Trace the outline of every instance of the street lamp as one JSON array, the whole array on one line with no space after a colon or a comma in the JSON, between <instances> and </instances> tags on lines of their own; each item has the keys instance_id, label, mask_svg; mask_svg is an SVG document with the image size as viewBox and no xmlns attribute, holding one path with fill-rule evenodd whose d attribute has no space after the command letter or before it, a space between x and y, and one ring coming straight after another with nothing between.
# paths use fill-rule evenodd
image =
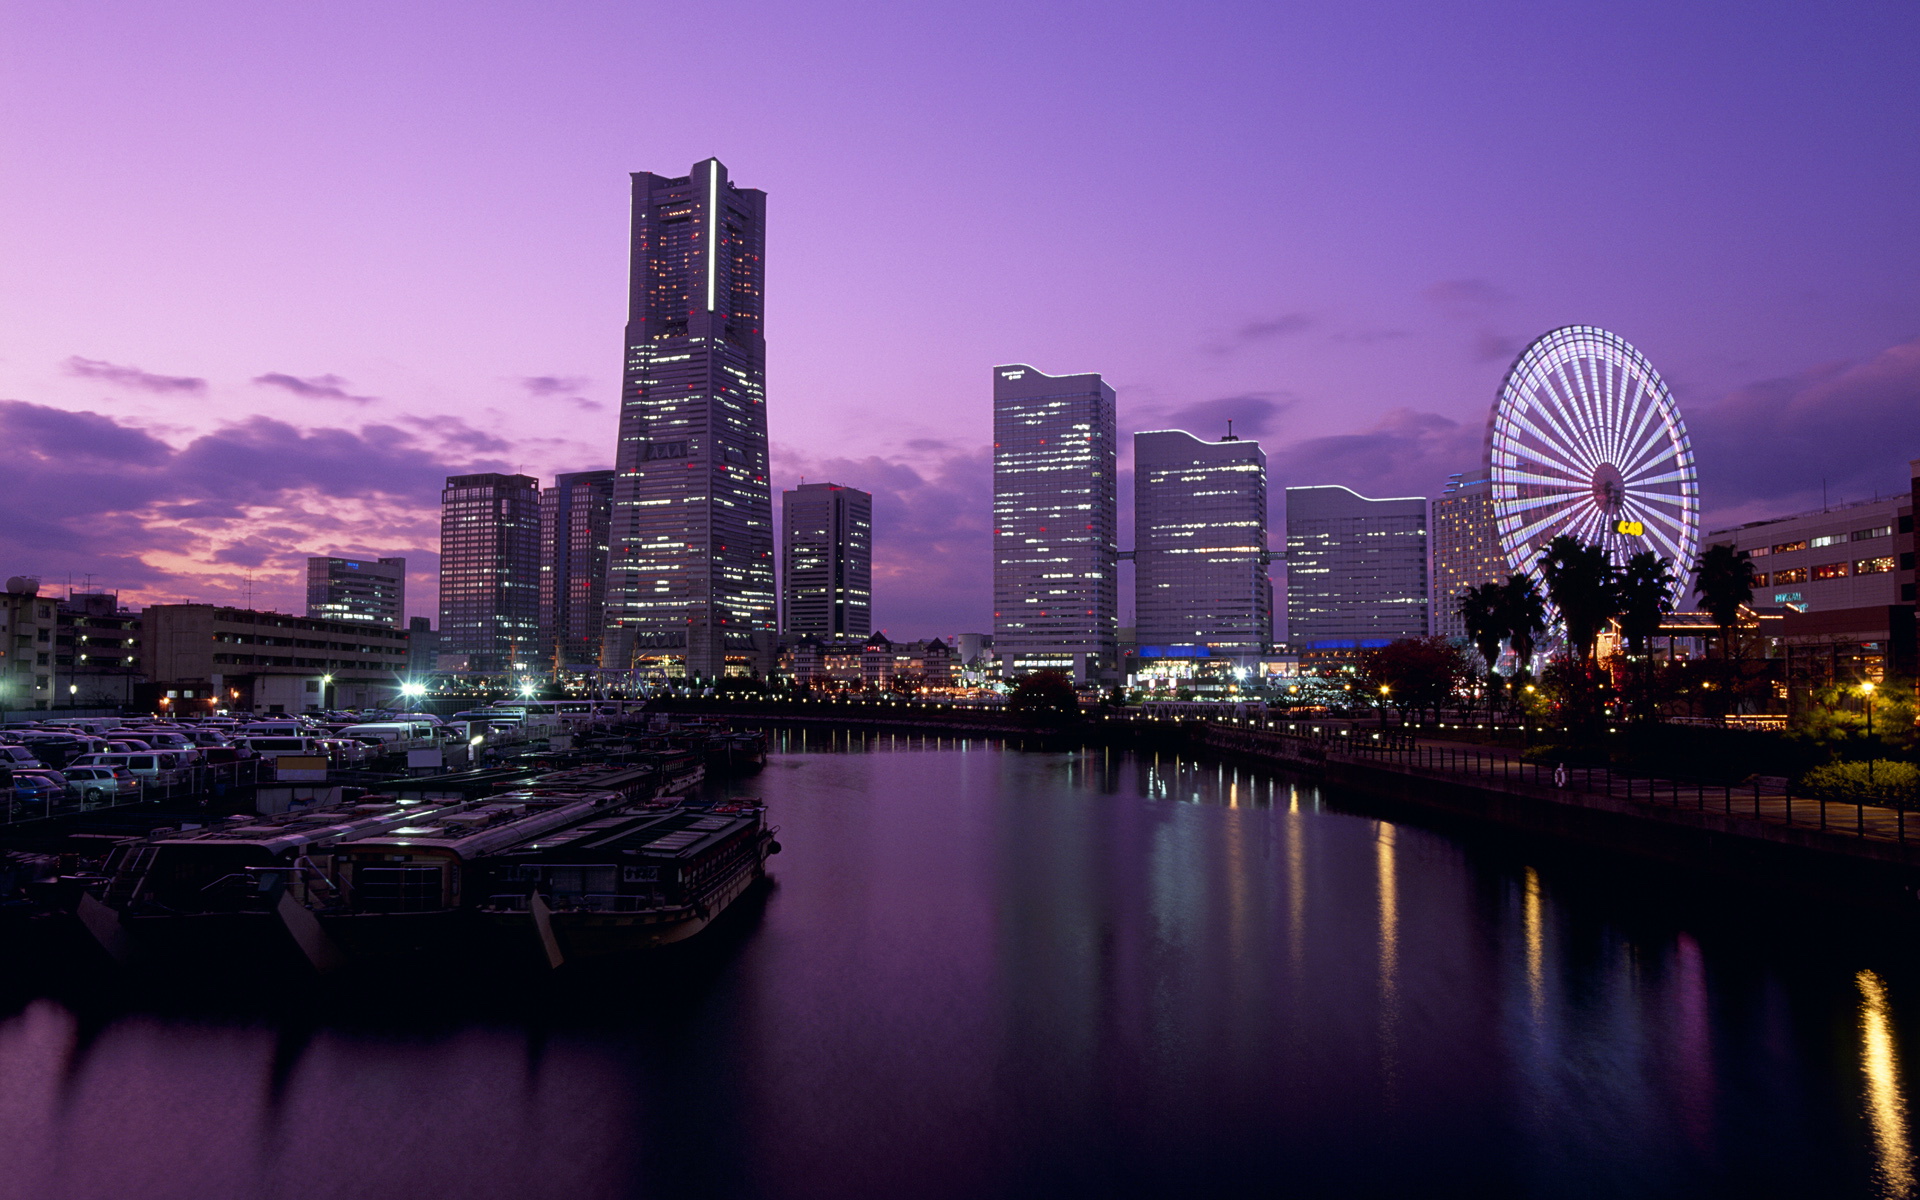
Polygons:
<instances>
[{"instance_id":1,"label":"street lamp","mask_svg":"<svg viewBox=\"0 0 1920 1200\"><path fill-rule=\"evenodd\" d=\"M1382 684L1379 689L1381 699L1379 711L1380 724L1383 730L1385 727L1385 716L1390 690L1390 685Z\"/></svg>"},{"instance_id":2,"label":"street lamp","mask_svg":"<svg viewBox=\"0 0 1920 1200\"><path fill-rule=\"evenodd\" d=\"M1874 683L1871 679L1861 682L1860 689L1866 701L1866 734L1869 744L1867 750L1868 754L1869 782L1870 789L1874 783L1874 752L1871 742L1873 735L1872 727Z\"/></svg>"}]
</instances>

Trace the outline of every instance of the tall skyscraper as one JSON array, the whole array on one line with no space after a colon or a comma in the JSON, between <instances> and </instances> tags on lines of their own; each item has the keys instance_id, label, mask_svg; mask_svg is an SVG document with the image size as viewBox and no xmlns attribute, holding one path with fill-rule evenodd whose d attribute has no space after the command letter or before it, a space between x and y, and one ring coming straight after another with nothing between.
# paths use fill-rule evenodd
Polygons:
<instances>
[{"instance_id":1,"label":"tall skyscraper","mask_svg":"<svg viewBox=\"0 0 1920 1200\"><path fill-rule=\"evenodd\" d=\"M470 671L502 672L531 669L537 665L539 553L539 483L532 476L483 473L448 477L442 496L440 591L439 599L441 654L466 656Z\"/></svg>"},{"instance_id":2,"label":"tall skyscraper","mask_svg":"<svg viewBox=\"0 0 1920 1200\"><path fill-rule=\"evenodd\" d=\"M1209 656L1253 657L1265 652L1272 635L1272 588L1267 572L1267 484L1265 456L1257 442L1235 438L1206 443L1183 431L1153 431L1134 434L1135 526L1135 625L1137 642L1144 647L1206 647Z\"/></svg>"},{"instance_id":3,"label":"tall skyscraper","mask_svg":"<svg viewBox=\"0 0 1920 1200\"><path fill-rule=\"evenodd\" d=\"M812 635L818 638L865 638L871 630L872 496L866 492L832 483L805 484L782 493L782 631L789 637Z\"/></svg>"},{"instance_id":4,"label":"tall skyscraper","mask_svg":"<svg viewBox=\"0 0 1920 1200\"><path fill-rule=\"evenodd\" d=\"M1005 675L1012 677L1043 669L1068 671L1078 682L1112 680L1117 664L1116 396L1097 373L1054 377L1016 363L994 369L994 637Z\"/></svg>"},{"instance_id":5,"label":"tall skyscraper","mask_svg":"<svg viewBox=\"0 0 1920 1200\"><path fill-rule=\"evenodd\" d=\"M557 474L554 485L540 494L540 515L539 644L542 663L558 671L568 666L597 663L603 641L614 470Z\"/></svg>"},{"instance_id":6,"label":"tall skyscraper","mask_svg":"<svg viewBox=\"0 0 1920 1200\"><path fill-rule=\"evenodd\" d=\"M686 177L633 174L629 309L615 482L603 665L669 675L717 676L727 670L770 669L775 612L773 537L764 390L763 271L765 194L733 186L718 159L696 163Z\"/></svg>"},{"instance_id":7,"label":"tall skyscraper","mask_svg":"<svg viewBox=\"0 0 1920 1200\"><path fill-rule=\"evenodd\" d=\"M307 616L315 619L374 622L398 628L405 614L405 558L384 558L365 560L330 557L309 557Z\"/></svg>"},{"instance_id":8,"label":"tall skyscraper","mask_svg":"<svg viewBox=\"0 0 1920 1200\"><path fill-rule=\"evenodd\" d=\"M1435 635L1462 639L1467 635L1457 607L1459 595L1482 583L1504 581L1510 573L1499 545L1493 511L1491 479L1484 465L1474 471L1451 475L1441 497L1433 503L1433 589L1432 628Z\"/></svg>"},{"instance_id":9,"label":"tall skyscraper","mask_svg":"<svg viewBox=\"0 0 1920 1200\"><path fill-rule=\"evenodd\" d=\"M1426 636L1429 629L1427 502L1423 497L1371 499L1339 486L1286 488L1288 641L1306 653L1355 651L1382 646L1397 638Z\"/></svg>"}]
</instances>

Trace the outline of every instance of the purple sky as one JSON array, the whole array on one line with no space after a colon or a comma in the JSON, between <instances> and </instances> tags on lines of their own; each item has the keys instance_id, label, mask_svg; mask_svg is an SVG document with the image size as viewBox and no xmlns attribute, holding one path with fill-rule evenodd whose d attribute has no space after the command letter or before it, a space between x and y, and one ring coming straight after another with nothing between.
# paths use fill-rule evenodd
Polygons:
<instances>
[{"instance_id":1,"label":"purple sky","mask_svg":"<svg viewBox=\"0 0 1920 1200\"><path fill-rule=\"evenodd\" d=\"M255 603L298 610L304 554L407 555L414 612L432 613L438 484L447 471L506 467L542 475L611 464L623 307L628 170L679 172L710 153L769 198L769 402L777 486L828 478L877 492L876 622L898 637L988 626L989 367L1016 360L1056 373L1098 369L1119 390L1122 431L1179 424L1215 436L1229 415L1268 447L1275 485L1339 482L1376 494L1430 493L1477 458L1488 405L1517 346L1559 323L1599 323L1635 342L1668 378L1694 431L1710 525L1787 511L1903 486L1920 441L1920 14L1913 4L969 5L80 3L0 9L0 461L0 571L120 589L130 599L239 599L250 567Z\"/></svg>"}]
</instances>

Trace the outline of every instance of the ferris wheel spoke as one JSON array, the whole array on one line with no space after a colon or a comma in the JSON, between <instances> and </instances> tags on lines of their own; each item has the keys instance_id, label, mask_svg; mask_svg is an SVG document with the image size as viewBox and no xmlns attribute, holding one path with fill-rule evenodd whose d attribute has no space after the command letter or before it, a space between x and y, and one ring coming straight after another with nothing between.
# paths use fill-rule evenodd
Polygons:
<instances>
[{"instance_id":1,"label":"ferris wheel spoke","mask_svg":"<svg viewBox=\"0 0 1920 1200\"><path fill-rule=\"evenodd\" d=\"M1599 463L1585 452L1585 448L1553 409L1541 405L1537 410L1543 423L1552 430L1551 436L1529 423L1527 427L1543 442L1551 446L1570 461L1580 463L1586 473L1590 473Z\"/></svg>"},{"instance_id":2,"label":"ferris wheel spoke","mask_svg":"<svg viewBox=\"0 0 1920 1200\"><path fill-rule=\"evenodd\" d=\"M1637 489L1650 489L1655 485L1680 481L1689 477L1690 472L1683 470L1672 470L1657 476L1643 477L1637 477L1630 481L1627 489L1631 492Z\"/></svg>"},{"instance_id":3,"label":"ferris wheel spoke","mask_svg":"<svg viewBox=\"0 0 1920 1200\"><path fill-rule=\"evenodd\" d=\"M1627 461L1619 464L1623 474L1628 474L1653 464L1643 461L1648 454L1656 451L1671 452L1678 449L1678 445L1672 437L1661 436L1649 428L1659 415L1657 409L1649 408L1641 413L1628 442L1631 449L1624 457Z\"/></svg>"},{"instance_id":4,"label":"ferris wheel spoke","mask_svg":"<svg viewBox=\"0 0 1920 1200\"><path fill-rule=\"evenodd\" d=\"M1578 359L1559 364L1554 374L1559 386L1555 389L1565 416L1563 435L1569 445L1578 449L1584 459L1596 467L1603 457L1591 436L1591 431L1595 423L1584 393L1584 384L1580 376Z\"/></svg>"},{"instance_id":5,"label":"ferris wheel spoke","mask_svg":"<svg viewBox=\"0 0 1920 1200\"><path fill-rule=\"evenodd\" d=\"M1507 448L1515 458L1525 458L1543 467L1559 472L1572 484L1584 485L1591 471L1581 469L1578 465L1569 463L1555 456L1544 443L1516 442Z\"/></svg>"},{"instance_id":6,"label":"ferris wheel spoke","mask_svg":"<svg viewBox=\"0 0 1920 1200\"><path fill-rule=\"evenodd\" d=\"M1594 364L1592 357L1583 355L1568 363L1565 369L1571 380L1576 397L1581 439L1591 457L1597 462L1606 461L1609 457L1602 432L1605 422L1599 411L1598 382L1593 370Z\"/></svg>"}]
</instances>

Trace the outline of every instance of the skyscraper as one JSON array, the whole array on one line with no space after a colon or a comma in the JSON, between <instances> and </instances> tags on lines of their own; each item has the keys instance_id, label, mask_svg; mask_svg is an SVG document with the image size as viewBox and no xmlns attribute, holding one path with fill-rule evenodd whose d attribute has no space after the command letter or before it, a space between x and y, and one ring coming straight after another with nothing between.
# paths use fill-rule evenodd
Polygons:
<instances>
[{"instance_id":1,"label":"skyscraper","mask_svg":"<svg viewBox=\"0 0 1920 1200\"><path fill-rule=\"evenodd\" d=\"M697 163L686 177L633 174L629 308L613 508L603 665L657 674L705 676L769 667L775 614L772 523L764 394L763 267L765 194L733 186L717 158Z\"/></svg>"},{"instance_id":2,"label":"skyscraper","mask_svg":"<svg viewBox=\"0 0 1920 1200\"><path fill-rule=\"evenodd\" d=\"M832 483L805 484L782 493L782 632L790 637L810 635L820 638L866 637L871 631L872 496L866 492Z\"/></svg>"},{"instance_id":3,"label":"skyscraper","mask_svg":"<svg viewBox=\"0 0 1920 1200\"><path fill-rule=\"evenodd\" d=\"M1044 669L1067 671L1078 682L1110 680L1117 664L1116 396L1097 373L1053 377L1016 363L994 369L994 634L1004 673L1010 677Z\"/></svg>"},{"instance_id":4,"label":"skyscraper","mask_svg":"<svg viewBox=\"0 0 1920 1200\"><path fill-rule=\"evenodd\" d=\"M1153 431L1134 434L1135 526L1135 638L1143 647L1204 646L1210 656L1253 657L1264 652L1272 636L1272 593L1267 571L1267 502L1266 459L1258 442L1234 439L1206 443L1183 431Z\"/></svg>"},{"instance_id":5,"label":"skyscraper","mask_svg":"<svg viewBox=\"0 0 1920 1200\"><path fill-rule=\"evenodd\" d=\"M1428 635L1427 502L1423 497L1371 499L1340 486L1286 488L1288 641L1306 653L1356 651L1381 646L1397 638Z\"/></svg>"},{"instance_id":6,"label":"skyscraper","mask_svg":"<svg viewBox=\"0 0 1920 1200\"><path fill-rule=\"evenodd\" d=\"M1458 597L1467 590L1485 583L1503 581L1509 573L1499 545L1493 511L1491 479L1484 465L1479 469L1450 476L1441 497L1433 503L1433 589L1432 628L1435 635L1458 639L1467 635L1458 611Z\"/></svg>"},{"instance_id":7,"label":"skyscraper","mask_svg":"<svg viewBox=\"0 0 1920 1200\"><path fill-rule=\"evenodd\" d=\"M376 622L399 628L405 611L405 558L368 560L331 557L309 557L308 562L307 616L315 619Z\"/></svg>"},{"instance_id":8,"label":"skyscraper","mask_svg":"<svg viewBox=\"0 0 1920 1200\"><path fill-rule=\"evenodd\" d=\"M540 495L540 653L542 662L558 672L570 664L581 665L598 662L603 636L614 471L606 470L556 475L554 485Z\"/></svg>"},{"instance_id":9,"label":"skyscraper","mask_svg":"<svg viewBox=\"0 0 1920 1200\"><path fill-rule=\"evenodd\" d=\"M528 669L537 662L539 554L539 481L529 476L485 473L448 477L442 496L440 591L440 653L467 657L469 670L499 672Z\"/></svg>"}]
</instances>

